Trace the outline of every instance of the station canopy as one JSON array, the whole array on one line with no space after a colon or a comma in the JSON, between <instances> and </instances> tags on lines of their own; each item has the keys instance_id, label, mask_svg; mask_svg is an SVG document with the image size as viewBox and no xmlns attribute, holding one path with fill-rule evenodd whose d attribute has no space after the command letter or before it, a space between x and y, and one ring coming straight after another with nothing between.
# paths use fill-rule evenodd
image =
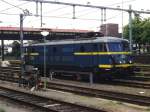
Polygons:
<instances>
[{"instance_id":1,"label":"station canopy","mask_svg":"<svg viewBox=\"0 0 150 112\"><path fill-rule=\"evenodd\" d=\"M93 32L89 30L85 30L71 29L56 29L44 28L44 31L45 30L49 32L49 34L46 38L47 40L60 39L72 39L77 37L83 34L86 34L88 32ZM18 27L0 27L0 40L20 40L20 28ZM41 32L43 29L39 28L23 28L24 40L38 40L43 39L42 34L41 36Z\"/></svg>"}]
</instances>

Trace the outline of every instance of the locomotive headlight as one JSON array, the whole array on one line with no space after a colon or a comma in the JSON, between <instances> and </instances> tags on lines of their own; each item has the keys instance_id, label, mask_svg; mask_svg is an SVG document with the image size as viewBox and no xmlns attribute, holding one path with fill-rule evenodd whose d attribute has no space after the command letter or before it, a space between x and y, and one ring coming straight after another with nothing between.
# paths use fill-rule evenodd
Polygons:
<instances>
[{"instance_id":1,"label":"locomotive headlight","mask_svg":"<svg viewBox=\"0 0 150 112\"><path fill-rule=\"evenodd\" d=\"M131 64L132 62L130 59L129 63Z\"/></svg>"},{"instance_id":2,"label":"locomotive headlight","mask_svg":"<svg viewBox=\"0 0 150 112\"><path fill-rule=\"evenodd\" d=\"M123 61L119 61L120 65L122 62Z\"/></svg>"}]
</instances>

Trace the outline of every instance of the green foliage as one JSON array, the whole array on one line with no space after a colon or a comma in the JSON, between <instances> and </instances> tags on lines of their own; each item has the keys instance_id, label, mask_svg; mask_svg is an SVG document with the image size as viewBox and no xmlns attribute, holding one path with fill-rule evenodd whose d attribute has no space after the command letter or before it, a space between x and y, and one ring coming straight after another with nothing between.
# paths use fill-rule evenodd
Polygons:
<instances>
[{"instance_id":1,"label":"green foliage","mask_svg":"<svg viewBox=\"0 0 150 112\"><path fill-rule=\"evenodd\" d=\"M150 43L150 18L146 19L142 19L138 17L135 17L132 21L132 32L133 40L134 42L143 44L146 43ZM124 30L123 34L125 38L129 39L129 24L124 27Z\"/></svg>"}]
</instances>

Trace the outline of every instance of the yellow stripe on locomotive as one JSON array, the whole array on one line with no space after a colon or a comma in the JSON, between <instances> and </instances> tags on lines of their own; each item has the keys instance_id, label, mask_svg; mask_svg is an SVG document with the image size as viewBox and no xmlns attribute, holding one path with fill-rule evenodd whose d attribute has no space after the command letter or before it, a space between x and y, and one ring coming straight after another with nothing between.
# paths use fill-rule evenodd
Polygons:
<instances>
[{"instance_id":1,"label":"yellow stripe on locomotive","mask_svg":"<svg viewBox=\"0 0 150 112\"><path fill-rule=\"evenodd\" d=\"M125 68L133 66L133 64L115 64L117 65L109 64L102 64L98 66L100 67L98 68L111 68L115 67L119 68L120 67Z\"/></svg>"},{"instance_id":2,"label":"yellow stripe on locomotive","mask_svg":"<svg viewBox=\"0 0 150 112\"><path fill-rule=\"evenodd\" d=\"M117 55L119 54L123 54L128 55L133 53L131 52L75 52L74 55L115 55L113 54Z\"/></svg>"}]
</instances>

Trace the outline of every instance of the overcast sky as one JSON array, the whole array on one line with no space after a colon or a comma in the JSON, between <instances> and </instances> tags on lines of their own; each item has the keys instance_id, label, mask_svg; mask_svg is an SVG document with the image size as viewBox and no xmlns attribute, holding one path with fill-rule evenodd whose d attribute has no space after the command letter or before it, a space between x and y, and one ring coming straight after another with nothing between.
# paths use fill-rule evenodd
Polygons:
<instances>
[{"instance_id":1,"label":"overcast sky","mask_svg":"<svg viewBox=\"0 0 150 112\"><path fill-rule=\"evenodd\" d=\"M101 13L100 9L94 9L90 8L78 7L76 9L76 18L79 18L77 19L72 19L72 7L68 6L61 5L47 4L43 4L43 15L48 17L43 17L44 28L45 27L51 28L70 29L78 29L95 30L95 31L99 30L99 27L101 23ZM19 14L22 13L22 9L27 9L33 14L37 13L36 12L36 6L34 2L30 2L21 0L0 0L0 22L1 20L0 26L18 26L19 28ZM144 9L145 11L150 9L149 4L150 6L150 1L148 0L50 0L52 1L67 2L73 3L88 4L102 6L112 7L116 8L118 6L122 7L122 1L123 1L123 7L124 9L128 9L130 4L131 4L133 9L138 10ZM106 23L115 23L119 24L119 28L121 32L122 22L122 12L117 11L107 10L106 19ZM38 17L26 17L24 20L24 26L29 27L40 27L40 18ZM128 22L128 13L123 13L123 25L127 24ZM150 17L150 15L140 15L144 18L145 17ZM18 7L19 8L17 8L11 5L14 5ZM6 15L8 14L13 14L11 15Z\"/></svg>"}]
</instances>

